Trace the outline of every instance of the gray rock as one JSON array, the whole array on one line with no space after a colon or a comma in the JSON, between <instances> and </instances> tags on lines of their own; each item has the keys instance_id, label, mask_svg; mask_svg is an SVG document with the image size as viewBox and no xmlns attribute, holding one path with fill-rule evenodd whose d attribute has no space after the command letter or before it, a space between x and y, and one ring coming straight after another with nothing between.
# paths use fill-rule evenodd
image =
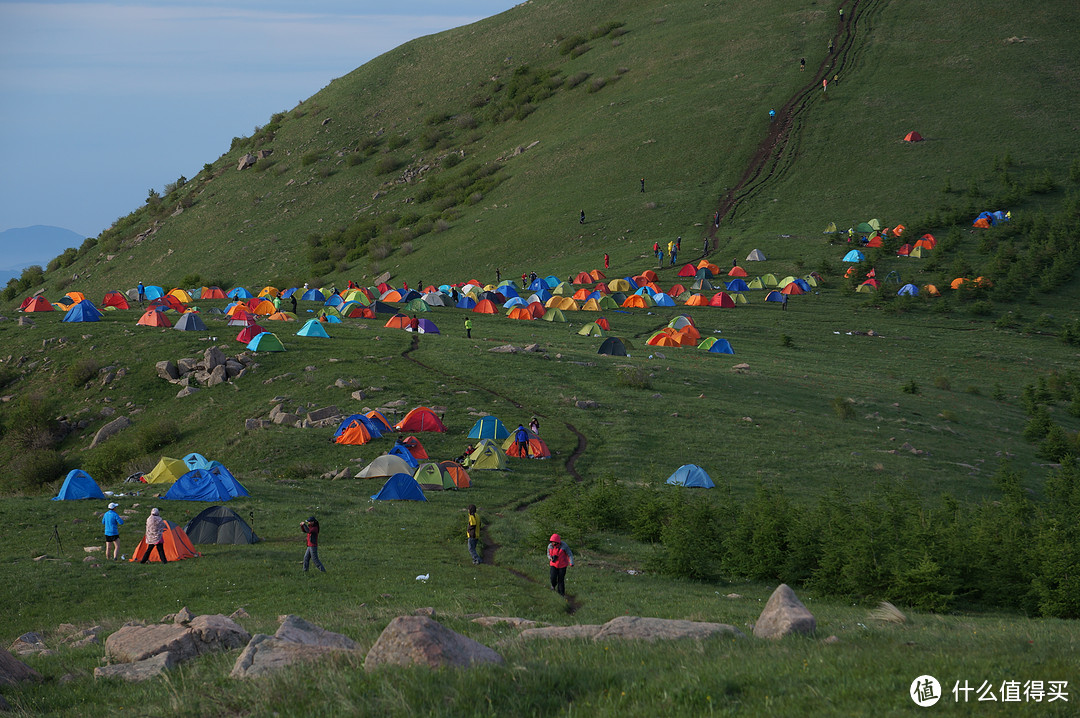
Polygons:
<instances>
[{"instance_id":1,"label":"gray rock","mask_svg":"<svg viewBox=\"0 0 1080 718\"><path fill-rule=\"evenodd\" d=\"M760 638L780 638L794 633L813 634L816 629L816 621L814 617L799 600L793 590L786 584L781 584L772 594L754 626L753 635Z\"/></svg>"},{"instance_id":2,"label":"gray rock","mask_svg":"<svg viewBox=\"0 0 1080 718\"><path fill-rule=\"evenodd\" d=\"M34 327L35 324L32 318L28 316L22 316L18 318L17 323L18 326Z\"/></svg>"},{"instance_id":3,"label":"gray rock","mask_svg":"<svg viewBox=\"0 0 1080 718\"><path fill-rule=\"evenodd\" d=\"M104 417L112 416L116 414L116 408L106 406L100 410L99 414Z\"/></svg>"},{"instance_id":4,"label":"gray rock","mask_svg":"<svg viewBox=\"0 0 1080 718\"><path fill-rule=\"evenodd\" d=\"M168 381L176 381L179 377L178 366L170 360L158 361L155 366L157 374L157 376Z\"/></svg>"},{"instance_id":5,"label":"gray rock","mask_svg":"<svg viewBox=\"0 0 1080 718\"><path fill-rule=\"evenodd\" d=\"M196 383L203 386L209 385L210 373L201 369L197 369L188 376L190 378Z\"/></svg>"},{"instance_id":6,"label":"gray rock","mask_svg":"<svg viewBox=\"0 0 1080 718\"><path fill-rule=\"evenodd\" d=\"M255 165L257 161L257 156L247 153L240 158L236 170L241 171Z\"/></svg>"},{"instance_id":7,"label":"gray rock","mask_svg":"<svg viewBox=\"0 0 1080 718\"><path fill-rule=\"evenodd\" d=\"M227 382L228 378L226 368L224 364L219 364L211 371L207 379L206 384L208 386L215 386Z\"/></svg>"},{"instance_id":8,"label":"gray rock","mask_svg":"<svg viewBox=\"0 0 1080 718\"><path fill-rule=\"evenodd\" d=\"M367 397L366 393L362 390L356 390L351 393L351 398L357 401L364 401Z\"/></svg>"},{"instance_id":9,"label":"gray rock","mask_svg":"<svg viewBox=\"0 0 1080 718\"><path fill-rule=\"evenodd\" d=\"M311 422L319 422L334 417L340 416L340 412L337 406L330 406L312 411L307 413L307 420Z\"/></svg>"},{"instance_id":10,"label":"gray rock","mask_svg":"<svg viewBox=\"0 0 1080 718\"><path fill-rule=\"evenodd\" d=\"M211 372L218 366L223 366L226 362L226 357L223 351L216 346L211 346L206 349L204 353L202 364L206 371Z\"/></svg>"},{"instance_id":11,"label":"gray rock","mask_svg":"<svg viewBox=\"0 0 1080 718\"><path fill-rule=\"evenodd\" d=\"M361 652L334 647L292 642L264 634L256 634L240 654L230 673L230 677L243 679L269 675L282 670L296 663L311 663L330 656L355 655L358 660Z\"/></svg>"},{"instance_id":12,"label":"gray rock","mask_svg":"<svg viewBox=\"0 0 1080 718\"><path fill-rule=\"evenodd\" d=\"M525 639L593 639L603 627L599 625L581 624L580 625L527 628L521 632L520 638Z\"/></svg>"},{"instance_id":13,"label":"gray rock","mask_svg":"<svg viewBox=\"0 0 1080 718\"><path fill-rule=\"evenodd\" d=\"M187 386L182 389L177 393L176 398L181 398L189 396L199 391L199 387Z\"/></svg>"},{"instance_id":14,"label":"gray rock","mask_svg":"<svg viewBox=\"0 0 1080 718\"><path fill-rule=\"evenodd\" d=\"M360 646L351 639L341 634L328 631L295 615L287 615L283 619L274 637L281 640L299 644L327 647L353 651L360 650Z\"/></svg>"},{"instance_id":15,"label":"gray rock","mask_svg":"<svg viewBox=\"0 0 1080 718\"><path fill-rule=\"evenodd\" d=\"M114 664L94 668L94 678L118 678L130 682L141 682L157 676L176 664L174 657L169 652L163 652L135 662Z\"/></svg>"},{"instance_id":16,"label":"gray rock","mask_svg":"<svg viewBox=\"0 0 1080 718\"><path fill-rule=\"evenodd\" d=\"M226 375L231 379L240 375L244 369L244 365L234 359L226 359L225 366Z\"/></svg>"},{"instance_id":17,"label":"gray rock","mask_svg":"<svg viewBox=\"0 0 1080 718\"><path fill-rule=\"evenodd\" d=\"M17 658L10 652L4 649L0 648L0 685L14 685L22 681L31 680L37 681L41 680L41 676L35 671Z\"/></svg>"},{"instance_id":18,"label":"gray rock","mask_svg":"<svg viewBox=\"0 0 1080 718\"><path fill-rule=\"evenodd\" d=\"M109 438L118 433L131 424L130 419L124 415L117 418L101 427L95 435L89 447L94 448Z\"/></svg>"},{"instance_id":19,"label":"gray rock","mask_svg":"<svg viewBox=\"0 0 1080 718\"><path fill-rule=\"evenodd\" d=\"M228 617L234 620L244 618L250 618L250 614L241 606Z\"/></svg>"},{"instance_id":20,"label":"gray rock","mask_svg":"<svg viewBox=\"0 0 1080 718\"><path fill-rule=\"evenodd\" d=\"M27 632L16 638L14 642L10 645L8 650L15 654L23 655L39 653L47 650L42 637L35 632Z\"/></svg>"},{"instance_id":21,"label":"gray rock","mask_svg":"<svg viewBox=\"0 0 1080 718\"><path fill-rule=\"evenodd\" d=\"M530 629L549 625L528 619L513 617L480 616L471 620L472 622L487 627L491 627L505 625L515 629Z\"/></svg>"},{"instance_id":22,"label":"gray rock","mask_svg":"<svg viewBox=\"0 0 1080 718\"><path fill-rule=\"evenodd\" d=\"M719 635L744 638L744 634L733 626L727 624L673 619L649 618L630 616L619 616L604 624L593 638L597 641L616 639L635 639L648 641L682 639L688 638L701 639Z\"/></svg>"},{"instance_id":23,"label":"gray rock","mask_svg":"<svg viewBox=\"0 0 1080 718\"><path fill-rule=\"evenodd\" d=\"M271 423L261 419L253 418L249 418L245 420L245 430L252 430L261 429L270 425Z\"/></svg>"},{"instance_id":24,"label":"gray rock","mask_svg":"<svg viewBox=\"0 0 1080 718\"><path fill-rule=\"evenodd\" d=\"M446 666L465 667L479 663L504 663L503 658L494 650L467 637L457 633L424 616L400 616L392 620L368 653L364 663L365 669L370 670L383 666L425 665L434 668Z\"/></svg>"},{"instance_id":25,"label":"gray rock","mask_svg":"<svg viewBox=\"0 0 1080 718\"><path fill-rule=\"evenodd\" d=\"M178 613L173 616L173 623L178 624L185 625L191 622L191 620L195 618L195 616L185 605Z\"/></svg>"},{"instance_id":26,"label":"gray rock","mask_svg":"<svg viewBox=\"0 0 1080 718\"><path fill-rule=\"evenodd\" d=\"M199 363L199 359L188 357L180 359L177 363L177 370L180 375L184 375L195 371Z\"/></svg>"},{"instance_id":27,"label":"gray rock","mask_svg":"<svg viewBox=\"0 0 1080 718\"><path fill-rule=\"evenodd\" d=\"M507 344L491 348L488 351L491 353L517 353L518 349L512 345Z\"/></svg>"},{"instance_id":28,"label":"gray rock","mask_svg":"<svg viewBox=\"0 0 1080 718\"><path fill-rule=\"evenodd\" d=\"M192 619L187 626L175 623L163 623L146 626L126 625L106 639L105 648L106 656L113 661L127 663L139 661L163 653L169 653L176 663L207 653L238 648L250 641L250 634L232 620L222 615L201 615Z\"/></svg>"},{"instance_id":29,"label":"gray rock","mask_svg":"<svg viewBox=\"0 0 1080 718\"><path fill-rule=\"evenodd\" d=\"M293 426L297 425L298 423L302 421L303 417L290 413L279 413L273 420L275 424Z\"/></svg>"},{"instance_id":30,"label":"gray rock","mask_svg":"<svg viewBox=\"0 0 1080 718\"><path fill-rule=\"evenodd\" d=\"M575 406L580 409L585 409L598 408L599 404L593 400L579 400L575 402Z\"/></svg>"}]
</instances>

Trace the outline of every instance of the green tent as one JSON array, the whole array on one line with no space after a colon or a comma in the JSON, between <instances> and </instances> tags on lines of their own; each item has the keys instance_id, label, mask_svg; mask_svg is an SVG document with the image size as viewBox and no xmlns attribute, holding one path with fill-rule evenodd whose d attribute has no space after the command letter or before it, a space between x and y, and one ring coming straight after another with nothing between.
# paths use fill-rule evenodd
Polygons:
<instances>
[{"instance_id":1,"label":"green tent","mask_svg":"<svg viewBox=\"0 0 1080 718\"><path fill-rule=\"evenodd\" d=\"M489 439L481 439L467 459L466 469L475 470L507 470L507 458L505 452L493 441Z\"/></svg>"},{"instance_id":2,"label":"green tent","mask_svg":"<svg viewBox=\"0 0 1080 718\"><path fill-rule=\"evenodd\" d=\"M542 318L544 321L553 322L566 322L567 320L562 310L557 308L551 308L546 311Z\"/></svg>"},{"instance_id":3,"label":"green tent","mask_svg":"<svg viewBox=\"0 0 1080 718\"><path fill-rule=\"evenodd\" d=\"M433 489L438 490L443 489L447 490L456 489L457 487L448 471L437 463L433 462L427 462L419 465L413 475L414 480L418 483L426 490Z\"/></svg>"},{"instance_id":4,"label":"green tent","mask_svg":"<svg viewBox=\"0 0 1080 718\"><path fill-rule=\"evenodd\" d=\"M590 322L577 331L577 334L582 336L603 337L607 335L599 324L595 322Z\"/></svg>"}]
</instances>

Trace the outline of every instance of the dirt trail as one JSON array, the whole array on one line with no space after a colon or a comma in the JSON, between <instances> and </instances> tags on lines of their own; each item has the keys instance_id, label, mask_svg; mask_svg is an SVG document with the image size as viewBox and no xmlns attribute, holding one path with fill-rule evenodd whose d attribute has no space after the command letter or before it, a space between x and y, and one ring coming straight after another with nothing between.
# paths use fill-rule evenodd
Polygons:
<instances>
[{"instance_id":1,"label":"dirt trail","mask_svg":"<svg viewBox=\"0 0 1080 718\"><path fill-rule=\"evenodd\" d=\"M865 44L855 44L856 35L869 35L879 10L878 4L870 0L847 0L839 5L844 9L843 21L838 20L831 39L835 50L824 58L808 83L801 88L781 107L776 110L776 116L736 185L728 190L720 199L717 210L721 224L735 217L742 203L782 177L798 159L798 137L807 112L814 103L827 100L828 90L822 91L822 80L827 79L832 86L834 76L839 76L838 82L844 82L843 72L857 62L866 50ZM710 221L708 236L715 248L718 227Z\"/></svg>"}]
</instances>

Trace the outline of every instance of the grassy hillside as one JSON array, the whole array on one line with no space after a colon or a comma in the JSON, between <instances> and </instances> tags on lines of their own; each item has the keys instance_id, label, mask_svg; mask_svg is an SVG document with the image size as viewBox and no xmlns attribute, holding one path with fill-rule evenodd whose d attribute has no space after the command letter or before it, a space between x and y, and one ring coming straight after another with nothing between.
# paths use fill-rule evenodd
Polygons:
<instances>
[{"instance_id":1,"label":"grassy hillside","mask_svg":"<svg viewBox=\"0 0 1080 718\"><path fill-rule=\"evenodd\" d=\"M26 712L107 714L138 703L146 714L377 712L390 714L563 713L572 705L596 714L823 714L905 710L909 681L926 672L952 680L1074 680L1075 624L1079 611L1076 577L1080 409L1077 200L1075 22L1064 2L1018 12L1001 2L954 5L857 3L840 26L834 5L530 1L494 18L396 48L273 118L192 179L172 183L108 232L7 287L4 314L40 287L50 297L134 286L339 286L390 270L393 283L426 284L594 269L609 252L612 278L655 268L651 243L684 237L680 264L697 259L713 213L731 196L711 259L726 270L733 256L754 275L821 275L818 288L781 308L753 290L737 308L684 307L604 311L614 333L633 342L629 358L598 357L599 340L575 333L595 312L567 312L568 323L524 322L441 307L426 314L443 333L419 337L383 327L386 317L327 325L331 340L295 337L299 324L269 322L288 351L253 356L257 366L235 380L179 399L154 366L221 346L231 356L244 350L208 300L198 303L210 330L193 334L135 326L141 308L108 312L99 324L61 323L61 314L33 314L33 328L0 321L0 546L11 577L0 589L0 637L38 629L54 642L57 625L153 620L186 604L198 613L248 610L250 630L273 631L277 614L296 613L370 645L390 617L431 605L446 624L491 645L510 634L471 625L469 614L516 615L557 623L600 622L624 614L725 621L746 629L777 582L792 582L838 647L815 640L608 647L585 643L502 646L508 667L452 675L407 671L391 680L367 676L348 660L248 687L224 679L232 654L180 668L170 680L129 689L90 680L99 645L31 659L48 681L4 694ZM84 467L108 490L131 491L123 476L194 450L226 464L253 494L233 504L266 541L252 547L210 547L203 558L167 567L95 566L79 548L99 542L96 502L47 502L68 469ZM492 412L512 427L537 415L554 456L548 461L513 461L508 474L477 472L468 492L431 493L425 505L370 503L377 482L322 477L359 468L392 445L389 438L356 448L330 444L331 429L244 426L280 404L287 410L437 407L450 430L420 437L434 458L457 457L477 416ZM567 604L547 592L539 551L552 529L564 533L581 555ZM843 230L872 217L908 227L846 276L847 235L821 233L830 220ZM686 312L704 335L728 338L735 356L645 345L650 334ZM326 576L300 577L297 521L315 512L324 523ZM465 504L479 504L493 563L471 571L461 532ZM122 536L129 554L150 504L183 523L204 505L161 501L140 485L139 506ZM702 464L719 484L713 492L685 492L662 483L682 463ZM868 621L866 608L885 598L912 608L906 625ZM926 259L898 258L896 248L930 231L939 245ZM980 210L1011 209L1013 220L988 230L970 228ZM133 425L91 450L95 431L121 414ZM875 293L854 292L872 268L884 287ZM897 297L898 279L925 287L921 297ZM544 351L510 354L487 351L508 343ZM898 141L911 128L928 138L915 146ZM991 282L945 290L957 276ZM254 166L238 172L240 157L264 151ZM659 286L685 281L662 267ZM758 246L768 261L742 262ZM302 320L322 306L301 301ZM820 77L840 75L822 94Z\"/></svg>"}]
</instances>

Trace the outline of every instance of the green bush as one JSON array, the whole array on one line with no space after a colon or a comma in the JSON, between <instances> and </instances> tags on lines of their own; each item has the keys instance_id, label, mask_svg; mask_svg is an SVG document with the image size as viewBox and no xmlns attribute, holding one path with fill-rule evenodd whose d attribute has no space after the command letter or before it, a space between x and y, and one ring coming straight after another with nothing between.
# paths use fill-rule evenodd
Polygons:
<instances>
[{"instance_id":1,"label":"green bush","mask_svg":"<svg viewBox=\"0 0 1080 718\"><path fill-rule=\"evenodd\" d=\"M852 400L842 397L835 397L832 401L833 410L838 419L843 420L850 420L855 418L855 413L854 404Z\"/></svg>"},{"instance_id":2,"label":"green bush","mask_svg":"<svg viewBox=\"0 0 1080 718\"><path fill-rule=\"evenodd\" d=\"M138 448L142 453L151 454L166 446L176 443L180 439L182 434L179 424L172 419L162 418L150 424L139 426L135 434L135 441Z\"/></svg>"},{"instance_id":3,"label":"green bush","mask_svg":"<svg viewBox=\"0 0 1080 718\"><path fill-rule=\"evenodd\" d=\"M375 162L374 169L376 175L388 174L397 170L400 165L400 161L392 155L384 154Z\"/></svg>"},{"instance_id":4,"label":"green bush","mask_svg":"<svg viewBox=\"0 0 1080 718\"><path fill-rule=\"evenodd\" d=\"M85 357L77 360L70 365L66 373L66 383L73 388L81 388L84 386L96 376L99 368L97 361L93 358Z\"/></svg>"},{"instance_id":5,"label":"green bush","mask_svg":"<svg viewBox=\"0 0 1080 718\"><path fill-rule=\"evenodd\" d=\"M302 155L301 162L302 166L308 166L313 164L319 161L322 157L321 153L317 152L310 152Z\"/></svg>"},{"instance_id":6,"label":"green bush","mask_svg":"<svg viewBox=\"0 0 1080 718\"><path fill-rule=\"evenodd\" d=\"M689 501L685 499L673 503L670 519L661 532L663 549L657 556L658 568L664 575L699 580L708 580L716 578L719 572L720 546L720 529L712 508L706 500Z\"/></svg>"},{"instance_id":7,"label":"green bush","mask_svg":"<svg viewBox=\"0 0 1080 718\"><path fill-rule=\"evenodd\" d=\"M890 587L890 594L894 602L901 603L917 610L940 613L949 609L956 598L952 581L943 573L942 567L925 552L917 564L896 572Z\"/></svg>"},{"instance_id":8,"label":"green bush","mask_svg":"<svg viewBox=\"0 0 1080 718\"><path fill-rule=\"evenodd\" d=\"M64 477L65 473L65 463L61 454L57 451L50 449L37 449L22 452L15 456L4 473L7 485L4 489L16 491L36 491L46 484L54 482Z\"/></svg>"},{"instance_id":9,"label":"green bush","mask_svg":"<svg viewBox=\"0 0 1080 718\"><path fill-rule=\"evenodd\" d=\"M132 441L113 437L94 449L83 462L83 469L88 473L100 484L117 482L125 478L129 473L127 469L129 463L142 455L138 446Z\"/></svg>"},{"instance_id":10,"label":"green bush","mask_svg":"<svg viewBox=\"0 0 1080 718\"><path fill-rule=\"evenodd\" d=\"M399 149L410 143L408 137L401 135L393 135L388 138L387 145L391 151Z\"/></svg>"},{"instance_id":11,"label":"green bush","mask_svg":"<svg viewBox=\"0 0 1080 718\"><path fill-rule=\"evenodd\" d=\"M652 389L652 381L649 373L642 368L630 366L619 367L616 371L616 384L620 386L645 390Z\"/></svg>"},{"instance_id":12,"label":"green bush","mask_svg":"<svg viewBox=\"0 0 1080 718\"><path fill-rule=\"evenodd\" d=\"M920 393L920 389L914 379L901 386L901 391L906 394L917 395Z\"/></svg>"}]
</instances>

